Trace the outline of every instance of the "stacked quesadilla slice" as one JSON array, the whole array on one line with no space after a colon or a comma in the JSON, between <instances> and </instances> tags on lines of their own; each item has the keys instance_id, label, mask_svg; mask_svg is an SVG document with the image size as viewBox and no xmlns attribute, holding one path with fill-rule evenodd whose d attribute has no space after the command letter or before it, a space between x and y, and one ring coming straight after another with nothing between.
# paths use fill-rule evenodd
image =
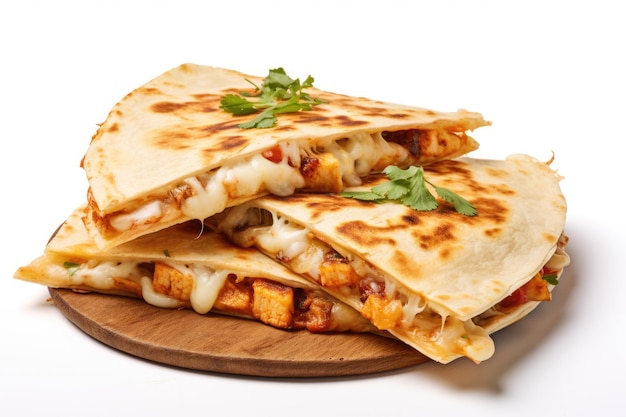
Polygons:
<instances>
[{"instance_id":1,"label":"stacked quesadilla slice","mask_svg":"<svg viewBox=\"0 0 626 417\"><path fill-rule=\"evenodd\" d=\"M108 250L100 250L86 231L82 219L85 210L84 206L77 209L62 225L49 242L43 255L16 272L16 278L52 287L140 298L154 306L173 309L190 308L200 314L212 312L252 319L280 329L298 330L305 329L312 332L376 331L375 327L354 310L296 274L253 249L243 249L228 243L223 236L202 229L198 222L185 223L141 237Z\"/></svg>"},{"instance_id":2,"label":"stacked quesadilla slice","mask_svg":"<svg viewBox=\"0 0 626 417\"><path fill-rule=\"evenodd\" d=\"M362 176L381 171L388 165L404 166L425 164L466 154L476 149L479 144L468 135L469 131L489 124L480 114L466 111L447 113L338 94L310 88L306 93L324 103L308 110L282 114L273 128L241 128L242 118L234 116L220 108L224 96L240 93L251 97L264 79L230 70L198 65L185 64L164 73L124 97L111 111L94 136L82 162L89 182L87 226L99 247L110 247L149 233L192 219L202 220L229 207L266 194L286 196L297 190L321 192L339 192L346 185L358 185Z\"/></svg>"},{"instance_id":3,"label":"stacked quesadilla slice","mask_svg":"<svg viewBox=\"0 0 626 417\"><path fill-rule=\"evenodd\" d=\"M549 300L551 287L570 260L564 250L567 239L563 234L567 205L559 187L560 177L548 165L525 155L513 155L504 160L487 160L463 158L435 163L424 168L425 175L431 183L454 191L474 204L477 210L476 216L466 216L455 211L453 205L443 201L432 211L419 211L394 201L384 202L357 201L334 194L298 194L285 198L266 196L229 209L211 219L211 225L242 247L255 247L356 309L378 328L389 332L433 359L445 363L464 355L479 363L493 355L494 347L489 334L519 319L542 301ZM361 186L348 191L370 190L387 179L372 174ZM509 297L514 293L520 298L515 301Z\"/></svg>"}]
</instances>

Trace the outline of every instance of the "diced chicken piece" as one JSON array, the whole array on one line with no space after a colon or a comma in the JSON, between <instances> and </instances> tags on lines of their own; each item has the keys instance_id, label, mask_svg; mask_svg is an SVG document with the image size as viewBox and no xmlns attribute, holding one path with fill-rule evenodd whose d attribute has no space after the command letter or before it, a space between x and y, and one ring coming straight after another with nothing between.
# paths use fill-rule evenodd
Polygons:
<instances>
[{"instance_id":1,"label":"diced chicken piece","mask_svg":"<svg viewBox=\"0 0 626 417\"><path fill-rule=\"evenodd\" d=\"M377 294L372 294L366 300L361 311L362 315L373 323L379 330L387 330L398 326L401 322L403 315L401 302L398 300L389 300L389 298L383 295Z\"/></svg>"},{"instance_id":2,"label":"diced chicken piece","mask_svg":"<svg viewBox=\"0 0 626 417\"><path fill-rule=\"evenodd\" d=\"M294 308L294 298L293 289L289 287L263 279L256 279L252 285L254 294L252 311L255 318L269 325L279 328L290 328L293 322Z\"/></svg>"},{"instance_id":3,"label":"diced chicken piece","mask_svg":"<svg viewBox=\"0 0 626 417\"><path fill-rule=\"evenodd\" d=\"M360 278L351 265L347 261L346 259L337 254L327 254L324 259L319 268L319 281L321 285L325 287L336 288L342 286L351 286L356 284L359 282Z\"/></svg>"},{"instance_id":4,"label":"diced chicken piece","mask_svg":"<svg viewBox=\"0 0 626 417\"><path fill-rule=\"evenodd\" d=\"M219 310L225 310L233 312L238 312L244 314L252 314L252 305L253 291L249 282L245 281L237 282L237 277L232 273L225 282L215 302L214 307Z\"/></svg>"},{"instance_id":5,"label":"diced chicken piece","mask_svg":"<svg viewBox=\"0 0 626 417\"><path fill-rule=\"evenodd\" d=\"M305 189L310 191L325 192L332 192L339 193L343 188L341 172L339 162L331 152L315 154L315 157L303 157L301 162L300 171L305 181Z\"/></svg>"},{"instance_id":6,"label":"diced chicken piece","mask_svg":"<svg viewBox=\"0 0 626 417\"><path fill-rule=\"evenodd\" d=\"M177 269L163 263L157 262L155 264L155 268L153 278L153 287L156 292L170 296L188 305L190 304L190 296L194 283L193 277L182 273Z\"/></svg>"},{"instance_id":7,"label":"diced chicken piece","mask_svg":"<svg viewBox=\"0 0 626 417\"><path fill-rule=\"evenodd\" d=\"M294 328L305 328L312 332L317 332L330 331L333 326L332 317L332 312L333 304L330 300L316 296L312 293L310 293L298 301L297 310L302 312L301 314L297 314L294 320Z\"/></svg>"}]
</instances>

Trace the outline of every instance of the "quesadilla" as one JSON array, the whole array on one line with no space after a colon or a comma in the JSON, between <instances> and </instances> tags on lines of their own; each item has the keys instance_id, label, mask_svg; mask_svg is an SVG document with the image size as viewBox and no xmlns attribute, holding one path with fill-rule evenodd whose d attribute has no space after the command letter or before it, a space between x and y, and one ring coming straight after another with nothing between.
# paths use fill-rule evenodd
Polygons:
<instances>
[{"instance_id":1,"label":"quesadilla","mask_svg":"<svg viewBox=\"0 0 626 417\"><path fill-rule=\"evenodd\" d=\"M339 192L345 186L359 185L361 177L393 165L400 166L423 165L464 155L478 148L478 144L467 132L490 124L480 114L468 111L442 112L349 96L308 88L306 94L315 98L316 105L307 110L281 114L274 126L267 128L243 128L244 116L235 116L223 109L222 100L229 95L254 96L265 84L265 79L225 69L191 64L184 64L162 74L130 93L114 106L93 137L82 162L89 184L87 213L84 219L90 234L100 248L110 248L145 234L193 219L202 220L229 207L266 194L286 196L297 190L317 192Z\"/></svg>"},{"instance_id":2,"label":"quesadilla","mask_svg":"<svg viewBox=\"0 0 626 417\"><path fill-rule=\"evenodd\" d=\"M242 247L254 247L357 310L380 330L385 330L432 359L445 364L463 355L478 363L494 355L494 345L490 334L524 317L540 303L551 299L551 291L570 259L564 249L568 239L564 234L566 203L559 186L561 177L546 164L525 155L513 155L503 160L463 158L438 162L424 167L425 176L431 184L451 190L469 201L478 210L474 216L459 214L448 201L440 199L436 208L429 211L419 211L394 201L372 202L346 198L339 194L313 194L297 193L290 197L265 196L231 208L207 220L206 224L226 234L232 242ZM362 185L345 189L350 192L366 192L387 181L383 175L373 175L364 179Z\"/></svg>"},{"instance_id":3,"label":"quesadilla","mask_svg":"<svg viewBox=\"0 0 626 417\"><path fill-rule=\"evenodd\" d=\"M354 310L325 293L307 281L253 249L244 249L233 246L218 233L202 232L198 222L183 223L106 251L99 250L87 233L81 220L84 211L83 207L74 212L60 228L48 244L43 255L17 271L15 278L52 287L141 298L151 305L163 308L191 308L200 314L212 312L252 319L276 328L288 330L306 330L317 333L352 331L356 332L375 331L374 327Z\"/></svg>"}]
</instances>

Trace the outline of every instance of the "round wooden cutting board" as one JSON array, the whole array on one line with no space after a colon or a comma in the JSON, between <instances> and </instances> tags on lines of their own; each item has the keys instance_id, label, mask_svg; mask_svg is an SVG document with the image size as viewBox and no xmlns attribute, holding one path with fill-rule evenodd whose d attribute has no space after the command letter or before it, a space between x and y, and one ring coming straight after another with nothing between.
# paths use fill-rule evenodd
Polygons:
<instances>
[{"instance_id":1,"label":"round wooden cutting board","mask_svg":"<svg viewBox=\"0 0 626 417\"><path fill-rule=\"evenodd\" d=\"M191 310L172 310L157 308L137 299L92 293L84 294L66 290L49 288L49 292L55 304L69 320L87 334L109 346L130 354L159 363L195 370L253 376L276 377L328 377L367 374L398 369L430 361L426 357L398 340L372 334L314 334L307 331L290 331L280 330L254 321L215 314L200 315Z\"/></svg>"}]
</instances>

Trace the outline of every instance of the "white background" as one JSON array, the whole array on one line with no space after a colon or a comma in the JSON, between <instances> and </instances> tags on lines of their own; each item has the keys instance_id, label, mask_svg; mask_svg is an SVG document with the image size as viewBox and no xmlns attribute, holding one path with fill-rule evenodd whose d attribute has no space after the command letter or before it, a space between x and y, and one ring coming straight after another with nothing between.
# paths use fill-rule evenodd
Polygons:
<instances>
[{"instance_id":1,"label":"white background","mask_svg":"<svg viewBox=\"0 0 626 417\"><path fill-rule=\"evenodd\" d=\"M626 415L626 398L622 380L626 371L624 355L626 277L624 267L624 166L625 112L624 15L618 1L321 1L149 1L109 1L103 2L36 1L4 2L0 6L0 88L1 179L0 370L0 415L112 416L136 414L149 416L214 415L219 408L221 415L303 415L338 414L523 416L538 415ZM196 372L157 365L120 353L90 338L69 322L47 299L47 289L12 279L14 269L39 255L52 231L85 198L86 180L79 164L91 137L112 106L132 89L182 62L221 66L259 75L281 65L294 77L315 76L317 88L443 110L465 108L480 112L494 124L473 134L482 147L471 156L501 158L511 153L526 153L547 161L554 151L569 209L566 228L572 262L555 291L553 302L544 304L523 321L496 335L496 355L479 366L463 359L448 365L428 364L382 374L330 379L264 379Z\"/></svg>"}]
</instances>

